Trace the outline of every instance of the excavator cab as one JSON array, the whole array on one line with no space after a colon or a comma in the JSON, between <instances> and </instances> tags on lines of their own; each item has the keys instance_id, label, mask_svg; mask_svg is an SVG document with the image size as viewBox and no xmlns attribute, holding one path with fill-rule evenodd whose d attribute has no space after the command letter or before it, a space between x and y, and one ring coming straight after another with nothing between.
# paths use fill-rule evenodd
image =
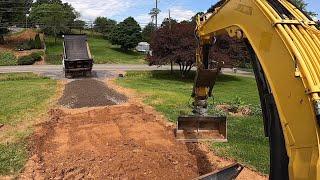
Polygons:
<instances>
[{"instance_id":1,"label":"excavator cab","mask_svg":"<svg viewBox=\"0 0 320 180\"><path fill-rule=\"evenodd\" d=\"M216 68L214 69L198 69L195 80L194 85L192 96L194 98L193 107L193 114L189 116L180 116L177 122L176 139L187 142L211 141L220 142L227 142L227 118L219 116L212 116L208 114L208 98L212 96L213 86L215 85L216 79L220 71L220 68Z\"/></svg>"}]
</instances>

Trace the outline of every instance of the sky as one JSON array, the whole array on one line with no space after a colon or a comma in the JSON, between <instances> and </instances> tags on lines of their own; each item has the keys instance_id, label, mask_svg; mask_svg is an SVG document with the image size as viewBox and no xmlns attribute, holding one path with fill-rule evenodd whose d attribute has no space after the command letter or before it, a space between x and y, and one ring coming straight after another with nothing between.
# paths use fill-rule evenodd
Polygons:
<instances>
[{"instance_id":1,"label":"sky","mask_svg":"<svg viewBox=\"0 0 320 180\"><path fill-rule=\"evenodd\" d=\"M81 13L81 19L88 21L93 21L96 17L101 16L117 20L118 22L121 21L127 17L132 16L139 22L141 26L144 26L152 20L149 14L148 14L153 7L155 7L155 0L62 0L65 2L71 3L76 10ZM159 15L159 23L161 23L164 18L168 16L170 8L171 13L171 17L180 21L184 20L188 20L194 15L198 12L202 11L206 11L211 5L216 3L218 0L158 0L159 4L158 8L162 11ZM320 19L320 4L319 0L305 0L309 4L308 9L318 13L318 19Z\"/></svg>"}]
</instances>

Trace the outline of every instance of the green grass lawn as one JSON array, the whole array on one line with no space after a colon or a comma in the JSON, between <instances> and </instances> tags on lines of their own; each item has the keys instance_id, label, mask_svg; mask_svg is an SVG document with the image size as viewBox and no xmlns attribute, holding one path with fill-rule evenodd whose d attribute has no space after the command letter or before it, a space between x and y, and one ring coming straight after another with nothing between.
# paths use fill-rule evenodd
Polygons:
<instances>
[{"instance_id":1,"label":"green grass lawn","mask_svg":"<svg viewBox=\"0 0 320 180\"><path fill-rule=\"evenodd\" d=\"M57 38L56 43L54 37L47 36L45 39L46 49L46 54L45 59L46 63L51 64L62 64L63 46L63 41L61 38Z\"/></svg>"},{"instance_id":2,"label":"green grass lawn","mask_svg":"<svg viewBox=\"0 0 320 180\"><path fill-rule=\"evenodd\" d=\"M113 45L106 40L102 38L102 36L95 35L93 36L88 36L90 49L96 64L141 64L145 63L144 59L145 55L136 52L130 51L124 51L118 46ZM47 51L46 52L46 59L47 63L52 64L61 64L62 57L63 51L62 38L58 39L56 44L53 37L47 37L46 40Z\"/></svg>"},{"instance_id":3,"label":"green grass lawn","mask_svg":"<svg viewBox=\"0 0 320 180\"><path fill-rule=\"evenodd\" d=\"M186 79L181 79L178 75L172 76L168 71L154 71L152 72L129 72L125 78L116 80L118 84L127 88L135 89L137 92L146 96L145 102L164 114L170 121L175 122L181 113L192 112L188 105L193 83L193 75ZM263 173L268 173L269 165L269 152L268 141L264 136L263 123L261 115L253 115L255 116L243 117L228 117L228 143L216 143L212 144L213 151L220 156L232 158L250 167L254 168ZM230 103L241 100L242 104L254 107L259 107L259 99L255 79L251 78L231 76L227 75L221 75L218 79L214 90L215 96L215 103Z\"/></svg>"},{"instance_id":4,"label":"green grass lawn","mask_svg":"<svg viewBox=\"0 0 320 180\"><path fill-rule=\"evenodd\" d=\"M18 74L0 74L0 87L1 91L0 96L0 124L4 124L4 129L0 133L0 175L4 175L13 174L20 171L27 159L26 139L32 132L32 126L34 121L47 111L51 100L56 91L56 81L46 78L40 77L31 73L22 73Z\"/></svg>"},{"instance_id":5,"label":"green grass lawn","mask_svg":"<svg viewBox=\"0 0 320 180\"><path fill-rule=\"evenodd\" d=\"M17 65L17 59L13 53L11 52L0 52L0 66L8 66Z\"/></svg>"}]
</instances>

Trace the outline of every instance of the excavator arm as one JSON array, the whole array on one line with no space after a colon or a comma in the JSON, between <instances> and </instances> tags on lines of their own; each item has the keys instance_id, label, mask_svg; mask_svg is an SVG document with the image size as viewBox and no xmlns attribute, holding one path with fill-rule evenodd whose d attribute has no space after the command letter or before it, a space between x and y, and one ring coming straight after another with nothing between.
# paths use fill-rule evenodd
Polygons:
<instances>
[{"instance_id":1,"label":"excavator arm","mask_svg":"<svg viewBox=\"0 0 320 180\"><path fill-rule=\"evenodd\" d=\"M266 133L270 138L271 166L270 179L320 179L319 142L320 104L320 32L316 27L314 21L288 0L222 0L216 6L214 12L204 15L198 19L196 32L199 40L199 47L197 51L197 58L198 70L204 68L207 61L206 48L214 43L215 36L226 34L230 36L243 39L247 44L252 57L263 110L266 129Z\"/></svg>"}]
</instances>

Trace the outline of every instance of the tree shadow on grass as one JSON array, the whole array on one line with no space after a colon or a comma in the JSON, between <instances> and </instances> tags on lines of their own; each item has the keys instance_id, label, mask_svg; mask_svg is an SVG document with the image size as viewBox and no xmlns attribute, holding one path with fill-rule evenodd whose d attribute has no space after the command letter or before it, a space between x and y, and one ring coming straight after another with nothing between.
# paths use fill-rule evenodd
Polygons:
<instances>
[{"instance_id":1,"label":"tree shadow on grass","mask_svg":"<svg viewBox=\"0 0 320 180\"><path fill-rule=\"evenodd\" d=\"M226 82L237 81L241 81L241 78L240 78L236 76L230 75L220 74L217 79L217 82Z\"/></svg>"},{"instance_id":2,"label":"tree shadow on grass","mask_svg":"<svg viewBox=\"0 0 320 180\"><path fill-rule=\"evenodd\" d=\"M169 70L164 71L158 70L154 70L156 71L151 71L152 78L156 79L165 80L176 81L180 82L193 83L195 78L196 73L195 71L191 71L184 77L182 77L180 71L178 70L174 70L171 74L171 71ZM218 82L225 82L236 81L240 81L242 80L238 77L230 75L219 75L217 81Z\"/></svg>"}]
</instances>

